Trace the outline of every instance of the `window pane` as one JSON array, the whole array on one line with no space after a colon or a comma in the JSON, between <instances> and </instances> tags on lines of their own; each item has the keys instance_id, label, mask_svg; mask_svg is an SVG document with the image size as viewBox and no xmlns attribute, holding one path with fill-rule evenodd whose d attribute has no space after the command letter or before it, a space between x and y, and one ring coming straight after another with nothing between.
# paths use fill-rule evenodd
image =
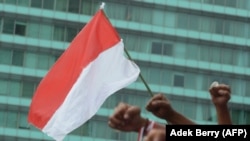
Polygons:
<instances>
[{"instance_id":1,"label":"window pane","mask_svg":"<svg viewBox=\"0 0 250 141\"><path fill-rule=\"evenodd\" d=\"M222 63L225 64L233 64L233 59L236 59L234 58L233 57L233 53L232 49L223 48L222 51L223 52L221 56L222 58Z\"/></svg>"},{"instance_id":2,"label":"window pane","mask_svg":"<svg viewBox=\"0 0 250 141\"><path fill-rule=\"evenodd\" d=\"M27 121L27 113L21 112L19 114L19 120L18 118L19 124L19 128L24 129L29 129L29 125L30 126L28 122Z\"/></svg>"},{"instance_id":3,"label":"window pane","mask_svg":"<svg viewBox=\"0 0 250 141\"><path fill-rule=\"evenodd\" d=\"M34 83L32 82L23 82L22 97L32 98L31 97L33 96L34 88Z\"/></svg>"},{"instance_id":4,"label":"window pane","mask_svg":"<svg viewBox=\"0 0 250 141\"><path fill-rule=\"evenodd\" d=\"M5 3L10 4L16 4L17 2L17 0L5 0Z\"/></svg>"},{"instance_id":5,"label":"window pane","mask_svg":"<svg viewBox=\"0 0 250 141\"><path fill-rule=\"evenodd\" d=\"M245 82L241 81L243 80L237 79L232 80L234 81L230 81L231 85L231 91L232 95L240 95L245 96L245 88L246 90L245 86Z\"/></svg>"},{"instance_id":6,"label":"window pane","mask_svg":"<svg viewBox=\"0 0 250 141\"><path fill-rule=\"evenodd\" d=\"M93 1L82 0L81 9L81 13L89 15L91 15L92 11L92 5Z\"/></svg>"},{"instance_id":7,"label":"window pane","mask_svg":"<svg viewBox=\"0 0 250 141\"><path fill-rule=\"evenodd\" d=\"M246 90L245 92L246 96L250 97L250 86L249 88L250 84L250 81L247 81L246 84L246 88L245 86ZM249 118L250 118L250 117L249 116Z\"/></svg>"},{"instance_id":8,"label":"window pane","mask_svg":"<svg viewBox=\"0 0 250 141\"><path fill-rule=\"evenodd\" d=\"M165 86L171 86L172 82L170 81L172 80L168 78L171 78L172 74L172 71L168 70L169 69L165 69L163 70L162 71L161 80L161 84Z\"/></svg>"},{"instance_id":9,"label":"window pane","mask_svg":"<svg viewBox=\"0 0 250 141\"><path fill-rule=\"evenodd\" d=\"M196 117L196 110L197 104L195 103L182 101L183 103L183 107L182 111L184 111L182 113L187 117L191 119L195 119Z\"/></svg>"},{"instance_id":10,"label":"window pane","mask_svg":"<svg viewBox=\"0 0 250 141\"><path fill-rule=\"evenodd\" d=\"M176 42L175 47L170 47L173 45L169 44L171 45L168 45L168 51L167 51L169 55L171 55L171 51L174 50L173 52L174 52L173 56L177 58L180 58L185 59L186 53L186 48L187 48L185 44L177 43Z\"/></svg>"},{"instance_id":11,"label":"window pane","mask_svg":"<svg viewBox=\"0 0 250 141\"><path fill-rule=\"evenodd\" d=\"M143 14L139 16L141 17L141 21L142 23L146 23L151 24L152 22L152 15L153 11L152 13L153 10L149 8L142 8L142 10ZM130 16L131 18L131 15Z\"/></svg>"},{"instance_id":12,"label":"window pane","mask_svg":"<svg viewBox=\"0 0 250 141\"><path fill-rule=\"evenodd\" d=\"M0 94L3 95L7 95L8 93L8 81L6 80L0 80L0 91L1 89Z\"/></svg>"},{"instance_id":13,"label":"window pane","mask_svg":"<svg viewBox=\"0 0 250 141\"><path fill-rule=\"evenodd\" d=\"M231 113L232 118L232 122L235 124L239 124L241 119L240 114L241 116L240 111L241 110L232 110Z\"/></svg>"},{"instance_id":14,"label":"window pane","mask_svg":"<svg viewBox=\"0 0 250 141\"><path fill-rule=\"evenodd\" d=\"M46 69L44 70L48 69L49 65L48 62L48 55L44 55L40 54L42 55L38 55L38 68L41 69Z\"/></svg>"},{"instance_id":15,"label":"window pane","mask_svg":"<svg viewBox=\"0 0 250 141\"><path fill-rule=\"evenodd\" d=\"M244 32L245 28L244 30L245 26L245 24L241 22L235 22L233 29L235 30L234 33L235 31L235 36L244 37L245 33Z\"/></svg>"},{"instance_id":16,"label":"window pane","mask_svg":"<svg viewBox=\"0 0 250 141\"><path fill-rule=\"evenodd\" d=\"M158 42L152 42L152 47L151 52L154 54L162 54L162 43Z\"/></svg>"},{"instance_id":17,"label":"window pane","mask_svg":"<svg viewBox=\"0 0 250 141\"><path fill-rule=\"evenodd\" d=\"M42 0L31 0L31 7L42 8Z\"/></svg>"},{"instance_id":18,"label":"window pane","mask_svg":"<svg viewBox=\"0 0 250 141\"><path fill-rule=\"evenodd\" d=\"M12 81L9 83L10 91L10 96L14 96L19 97L20 95L21 89L20 82L16 81Z\"/></svg>"},{"instance_id":19,"label":"window pane","mask_svg":"<svg viewBox=\"0 0 250 141\"><path fill-rule=\"evenodd\" d=\"M3 29L3 33L7 33L12 34L14 33L14 20L10 19L6 19L5 17L4 22Z\"/></svg>"},{"instance_id":20,"label":"window pane","mask_svg":"<svg viewBox=\"0 0 250 141\"><path fill-rule=\"evenodd\" d=\"M245 61L246 53L244 51L240 50L236 49L238 50L234 49L233 52L233 65L240 66L245 66Z\"/></svg>"},{"instance_id":21,"label":"window pane","mask_svg":"<svg viewBox=\"0 0 250 141\"><path fill-rule=\"evenodd\" d=\"M5 111L1 109L0 110L0 119L1 123L0 121L0 127L5 127L6 121L6 117L7 115Z\"/></svg>"},{"instance_id":22,"label":"window pane","mask_svg":"<svg viewBox=\"0 0 250 141\"><path fill-rule=\"evenodd\" d=\"M228 21L229 22L224 22L223 29L224 27L223 31L224 29L223 33L226 35L231 35L231 33L230 33L232 28L231 27L231 22L230 24L231 20L230 22Z\"/></svg>"},{"instance_id":23,"label":"window pane","mask_svg":"<svg viewBox=\"0 0 250 141\"><path fill-rule=\"evenodd\" d=\"M0 34L2 31L2 24L3 26L2 21L3 21L1 17L0 19Z\"/></svg>"},{"instance_id":24,"label":"window pane","mask_svg":"<svg viewBox=\"0 0 250 141\"><path fill-rule=\"evenodd\" d=\"M80 0L69 0L69 6L68 11L71 12L75 13L79 13Z\"/></svg>"},{"instance_id":25,"label":"window pane","mask_svg":"<svg viewBox=\"0 0 250 141\"><path fill-rule=\"evenodd\" d=\"M106 10L107 12L107 16L108 14L110 18L119 19L127 20L127 6L126 4L122 5L122 4L109 3L107 6Z\"/></svg>"},{"instance_id":26,"label":"window pane","mask_svg":"<svg viewBox=\"0 0 250 141\"><path fill-rule=\"evenodd\" d=\"M44 9L48 9L53 10L54 8L54 4L55 0L43 0L43 7Z\"/></svg>"},{"instance_id":27,"label":"window pane","mask_svg":"<svg viewBox=\"0 0 250 141\"><path fill-rule=\"evenodd\" d=\"M57 0L56 3L56 10L63 11L67 12L65 11L67 11L68 1L69 0Z\"/></svg>"},{"instance_id":28,"label":"window pane","mask_svg":"<svg viewBox=\"0 0 250 141\"><path fill-rule=\"evenodd\" d=\"M171 12L168 12L164 14L165 16L165 26L170 27L175 27L176 21L176 17L175 13Z\"/></svg>"},{"instance_id":29,"label":"window pane","mask_svg":"<svg viewBox=\"0 0 250 141\"><path fill-rule=\"evenodd\" d=\"M24 52L23 51L19 51L15 50L16 51L13 51L12 63L13 65L22 66L23 64Z\"/></svg>"},{"instance_id":30,"label":"window pane","mask_svg":"<svg viewBox=\"0 0 250 141\"><path fill-rule=\"evenodd\" d=\"M212 32L210 30L212 26L211 18L206 18L200 17L200 27L201 25L200 30L203 32Z\"/></svg>"},{"instance_id":31,"label":"window pane","mask_svg":"<svg viewBox=\"0 0 250 141\"><path fill-rule=\"evenodd\" d=\"M28 37L37 38L39 37L39 30L40 28L39 24L35 23L29 23L27 29L27 35Z\"/></svg>"},{"instance_id":32,"label":"window pane","mask_svg":"<svg viewBox=\"0 0 250 141\"><path fill-rule=\"evenodd\" d=\"M225 2L225 0L214 0L214 4L224 6Z\"/></svg>"},{"instance_id":33,"label":"window pane","mask_svg":"<svg viewBox=\"0 0 250 141\"><path fill-rule=\"evenodd\" d=\"M199 46L194 44L187 44L186 47L186 54L187 58L186 56L187 59L196 60L199 58Z\"/></svg>"},{"instance_id":34,"label":"window pane","mask_svg":"<svg viewBox=\"0 0 250 141\"><path fill-rule=\"evenodd\" d=\"M247 9L247 5L246 2L248 1L244 0L235 0L237 3L238 8Z\"/></svg>"},{"instance_id":35,"label":"window pane","mask_svg":"<svg viewBox=\"0 0 250 141\"><path fill-rule=\"evenodd\" d=\"M13 32L17 35L21 35L25 36L26 34L26 24L24 23L16 22L15 25L15 32Z\"/></svg>"},{"instance_id":36,"label":"window pane","mask_svg":"<svg viewBox=\"0 0 250 141\"><path fill-rule=\"evenodd\" d=\"M248 111L245 112L246 117L245 115L246 120L246 124L248 124L249 126L250 122L250 112Z\"/></svg>"},{"instance_id":37,"label":"window pane","mask_svg":"<svg viewBox=\"0 0 250 141\"><path fill-rule=\"evenodd\" d=\"M185 81L184 79L185 83L184 81L185 87L185 88L192 89L196 89L196 85L193 84L197 84L197 78L196 80L197 74L191 73L185 73ZM190 83L191 82L193 83Z\"/></svg>"},{"instance_id":38,"label":"window pane","mask_svg":"<svg viewBox=\"0 0 250 141\"><path fill-rule=\"evenodd\" d=\"M190 30L194 30L198 31L200 28L200 16L192 15L189 17L189 28Z\"/></svg>"},{"instance_id":39,"label":"window pane","mask_svg":"<svg viewBox=\"0 0 250 141\"><path fill-rule=\"evenodd\" d=\"M160 82L160 70L156 68L150 68L149 81L151 83L155 84L159 84Z\"/></svg>"},{"instance_id":40,"label":"window pane","mask_svg":"<svg viewBox=\"0 0 250 141\"><path fill-rule=\"evenodd\" d=\"M142 16L141 11L142 8L140 7L131 6L130 5L129 10L131 13L131 20L137 22L142 22L140 21L141 19L141 14Z\"/></svg>"},{"instance_id":41,"label":"window pane","mask_svg":"<svg viewBox=\"0 0 250 141\"><path fill-rule=\"evenodd\" d=\"M127 49L131 50L135 51L138 46L139 46L138 43L138 39L139 37L138 36L128 35L126 39L126 44L125 42L126 48L129 48Z\"/></svg>"},{"instance_id":42,"label":"window pane","mask_svg":"<svg viewBox=\"0 0 250 141\"><path fill-rule=\"evenodd\" d=\"M212 62L219 63L221 62L221 51L220 53L221 49L220 48L214 47L210 47L211 51L211 54L210 59Z\"/></svg>"},{"instance_id":43,"label":"window pane","mask_svg":"<svg viewBox=\"0 0 250 141\"><path fill-rule=\"evenodd\" d=\"M24 66L25 67L32 68L36 68L38 62L37 61L37 54L30 53L26 53L25 57L24 61L25 59Z\"/></svg>"},{"instance_id":44,"label":"window pane","mask_svg":"<svg viewBox=\"0 0 250 141\"><path fill-rule=\"evenodd\" d=\"M188 29L188 19L189 15L187 14L180 14L182 13L178 14L177 24L178 28L187 29Z\"/></svg>"},{"instance_id":45,"label":"window pane","mask_svg":"<svg viewBox=\"0 0 250 141\"><path fill-rule=\"evenodd\" d=\"M66 32L66 41L71 42L77 34L77 29L76 28L72 28L68 27L69 28L65 28L67 29Z\"/></svg>"},{"instance_id":46,"label":"window pane","mask_svg":"<svg viewBox=\"0 0 250 141\"><path fill-rule=\"evenodd\" d=\"M198 118L196 119L201 120L209 121L210 119L211 114L209 108L210 107L206 104L202 104L202 103L198 106L197 107L197 114Z\"/></svg>"},{"instance_id":47,"label":"window pane","mask_svg":"<svg viewBox=\"0 0 250 141\"><path fill-rule=\"evenodd\" d=\"M29 6L30 0L18 0L18 5L23 6Z\"/></svg>"},{"instance_id":48,"label":"window pane","mask_svg":"<svg viewBox=\"0 0 250 141\"><path fill-rule=\"evenodd\" d=\"M52 30L53 30L52 26L43 24L44 25L40 25L40 28L39 37L42 39L52 40Z\"/></svg>"},{"instance_id":49,"label":"window pane","mask_svg":"<svg viewBox=\"0 0 250 141\"><path fill-rule=\"evenodd\" d=\"M17 113L12 111L9 111L7 114L7 121L6 126L8 127L12 127L16 128L17 126Z\"/></svg>"},{"instance_id":50,"label":"window pane","mask_svg":"<svg viewBox=\"0 0 250 141\"><path fill-rule=\"evenodd\" d=\"M53 39L56 40L60 41L64 41L64 37L65 29L63 26L57 25L59 26L55 26L54 28L54 32Z\"/></svg>"},{"instance_id":51,"label":"window pane","mask_svg":"<svg viewBox=\"0 0 250 141\"><path fill-rule=\"evenodd\" d=\"M163 43L163 51L162 49L163 55L165 55L172 56L173 54L173 44L169 43L165 43L164 45Z\"/></svg>"},{"instance_id":52,"label":"window pane","mask_svg":"<svg viewBox=\"0 0 250 141\"><path fill-rule=\"evenodd\" d=\"M163 11L158 10L154 10L153 13L153 17L152 22L154 25L158 25L162 26L163 24L164 19L164 15Z\"/></svg>"},{"instance_id":53,"label":"window pane","mask_svg":"<svg viewBox=\"0 0 250 141\"><path fill-rule=\"evenodd\" d=\"M140 45L139 43L139 49L136 51L143 53L150 53L151 51L151 45L152 39L150 38L145 37L141 37L139 38L140 42L139 41Z\"/></svg>"},{"instance_id":54,"label":"window pane","mask_svg":"<svg viewBox=\"0 0 250 141\"><path fill-rule=\"evenodd\" d=\"M201 46L200 49L200 55L199 53L200 57L199 55L200 60L205 61L210 61L210 47L208 46Z\"/></svg>"},{"instance_id":55,"label":"window pane","mask_svg":"<svg viewBox=\"0 0 250 141\"><path fill-rule=\"evenodd\" d=\"M175 74L174 77L174 86L181 87L185 86L184 85L184 76L183 75L179 75Z\"/></svg>"},{"instance_id":56,"label":"window pane","mask_svg":"<svg viewBox=\"0 0 250 141\"><path fill-rule=\"evenodd\" d=\"M215 33L222 34L223 34L223 26L224 20L219 19L215 19Z\"/></svg>"},{"instance_id":57,"label":"window pane","mask_svg":"<svg viewBox=\"0 0 250 141\"><path fill-rule=\"evenodd\" d=\"M0 64L11 64L11 51L10 50L1 48L0 51Z\"/></svg>"}]
</instances>

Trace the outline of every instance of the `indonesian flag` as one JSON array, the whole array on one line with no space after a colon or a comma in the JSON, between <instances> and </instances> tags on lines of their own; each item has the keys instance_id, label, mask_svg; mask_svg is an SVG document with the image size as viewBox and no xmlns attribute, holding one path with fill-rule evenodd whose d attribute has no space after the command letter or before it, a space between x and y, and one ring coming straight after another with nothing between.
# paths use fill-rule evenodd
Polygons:
<instances>
[{"instance_id":1,"label":"indonesian flag","mask_svg":"<svg viewBox=\"0 0 250 141\"><path fill-rule=\"evenodd\" d=\"M66 135L83 124L95 114L107 98L115 92L127 86L136 80L140 72L139 67L131 61L124 57L124 45L117 32L111 24L102 9L100 9L85 27L79 32L70 45L47 73L38 86L31 103L28 116L28 122L48 135L58 141L63 140Z\"/></svg>"}]
</instances>

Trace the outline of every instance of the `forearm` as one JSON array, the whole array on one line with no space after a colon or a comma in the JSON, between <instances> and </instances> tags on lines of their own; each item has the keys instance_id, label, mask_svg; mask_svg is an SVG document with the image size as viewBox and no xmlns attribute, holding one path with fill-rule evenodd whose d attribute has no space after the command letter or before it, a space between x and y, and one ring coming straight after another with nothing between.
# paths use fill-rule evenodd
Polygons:
<instances>
[{"instance_id":1,"label":"forearm","mask_svg":"<svg viewBox=\"0 0 250 141\"><path fill-rule=\"evenodd\" d=\"M167 117L165 120L168 122L170 122L172 124L181 124L190 125L194 125L195 123L181 114L176 111L173 111L172 115Z\"/></svg>"},{"instance_id":2,"label":"forearm","mask_svg":"<svg viewBox=\"0 0 250 141\"><path fill-rule=\"evenodd\" d=\"M230 113L228 108L227 105L219 105L221 106L216 106L216 110L217 114L218 118L217 116L218 120L218 124L232 124Z\"/></svg>"}]
</instances>

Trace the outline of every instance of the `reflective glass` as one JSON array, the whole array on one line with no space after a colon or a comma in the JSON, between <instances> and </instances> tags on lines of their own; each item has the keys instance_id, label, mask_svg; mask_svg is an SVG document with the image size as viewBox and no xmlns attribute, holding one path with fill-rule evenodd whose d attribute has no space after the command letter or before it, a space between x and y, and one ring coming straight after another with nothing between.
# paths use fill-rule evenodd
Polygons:
<instances>
[{"instance_id":1,"label":"reflective glass","mask_svg":"<svg viewBox=\"0 0 250 141\"><path fill-rule=\"evenodd\" d=\"M19 66L23 66L23 64L24 52L20 50L14 50L12 56L13 54L12 59L12 64L15 65Z\"/></svg>"}]
</instances>

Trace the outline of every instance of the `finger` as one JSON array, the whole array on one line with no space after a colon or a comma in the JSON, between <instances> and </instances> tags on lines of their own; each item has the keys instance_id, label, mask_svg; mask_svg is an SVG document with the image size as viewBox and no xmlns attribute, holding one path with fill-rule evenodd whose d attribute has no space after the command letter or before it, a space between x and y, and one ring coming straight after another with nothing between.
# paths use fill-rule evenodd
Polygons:
<instances>
[{"instance_id":1,"label":"finger","mask_svg":"<svg viewBox=\"0 0 250 141\"><path fill-rule=\"evenodd\" d=\"M214 81L210 86L210 88L216 87L220 84L216 81Z\"/></svg>"},{"instance_id":2,"label":"finger","mask_svg":"<svg viewBox=\"0 0 250 141\"><path fill-rule=\"evenodd\" d=\"M221 92L219 92L220 90L227 91L228 94L232 93L231 92L231 90L229 86L228 85L220 84L219 86L210 88L209 90L210 94L214 95L212 96L220 95L224 93L226 92L219 93Z\"/></svg>"},{"instance_id":3,"label":"finger","mask_svg":"<svg viewBox=\"0 0 250 141\"><path fill-rule=\"evenodd\" d=\"M112 114L109 118L109 125L114 128L118 128L117 127L125 124L124 121L123 117L125 112L129 105L125 103L121 103L123 102L119 103L118 105L114 110L113 116Z\"/></svg>"},{"instance_id":4,"label":"finger","mask_svg":"<svg viewBox=\"0 0 250 141\"><path fill-rule=\"evenodd\" d=\"M230 94L229 91L221 89L222 90L218 90L218 94L221 95L229 95Z\"/></svg>"},{"instance_id":5,"label":"finger","mask_svg":"<svg viewBox=\"0 0 250 141\"><path fill-rule=\"evenodd\" d=\"M164 100L159 100L157 101L152 102L152 106L156 107L157 109L158 107L161 108L159 107L166 108L170 106L170 102L167 100L162 101Z\"/></svg>"},{"instance_id":6,"label":"finger","mask_svg":"<svg viewBox=\"0 0 250 141\"><path fill-rule=\"evenodd\" d=\"M141 112L139 107L135 106L130 106L132 107L129 107L126 111L124 115L124 119L127 120L133 119L133 117L140 115L140 111Z\"/></svg>"},{"instance_id":7,"label":"finger","mask_svg":"<svg viewBox=\"0 0 250 141\"><path fill-rule=\"evenodd\" d=\"M124 120L118 118L112 117L111 118L110 116L109 121L108 123L110 127L117 129L119 127L124 125L125 124Z\"/></svg>"},{"instance_id":8,"label":"finger","mask_svg":"<svg viewBox=\"0 0 250 141\"><path fill-rule=\"evenodd\" d=\"M226 90L230 92L231 92L231 89L229 85L221 84L219 86L214 89L218 90L221 89Z\"/></svg>"},{"instance_id":9,"label":"finger","mask_svg":"<svg viewBox=\"0 0 250 141\"><path fill-rule=\"evenodd\" d=\"M120 125L114 124L113 122L109 121L108 123L109 127L110 127L114 129L119 129Z\"/></svg>"},{"instance_id":10,"label":"finger","mask_svg":"<svg viewBox=\"0 0 250 141\"><path fill-rule=\"evenodd\" d=\"M118 105L114 110L113 117L119 118L123 118L123 116L126 110L128 109L129 105L125 103L121 103L123 102L119 103Z\"/></svg>"},{"instance_id":11,"label":"finger","mask_svg":"<svg viewBox=\"0 0 250 141\"><path fill-rule=\"evenodd\" d=\"M164 99L165 98L163 94L160 93L155 95L150 99L153 100L157 100Z\"/></svg>"},{"instance_id":12,"label":"finger","mask_svg":"<svg viewBox=\"0 0 250 141\"><path fill-rule=\"evenodd\" d=\"M151 102L151 104L147 105L146 109L149 111L152 111L150 112L157 110L155 109L163 108L167 108L165 109L169 108L170 104L169 100L165 99L166 100L156 100Z\"/></svg>"},{"instance_id":13,"label":"finger","mask_svg":"<svg viewBox=\"0 0 250 141\"><path fill-rule=\"evenodd\" d=\"M148 102L146 106L146 110L149 106L150 108L150 104L151 105L153 101L160 100L166 100L166 99L163 94L156 94L158 95L154 95Z\"/></svg>"},{"instance_id":14,"label":"finger","mask_svg":"<svg viewBox=\"0 0 250 141\"><path fill-rule=\"evenodd\" d=\"M231 94L229 90L227 89L220 89L216 90L216 92L212 95L216 96L223 95L230 95Z\"/></svg>"}]
</instances>

